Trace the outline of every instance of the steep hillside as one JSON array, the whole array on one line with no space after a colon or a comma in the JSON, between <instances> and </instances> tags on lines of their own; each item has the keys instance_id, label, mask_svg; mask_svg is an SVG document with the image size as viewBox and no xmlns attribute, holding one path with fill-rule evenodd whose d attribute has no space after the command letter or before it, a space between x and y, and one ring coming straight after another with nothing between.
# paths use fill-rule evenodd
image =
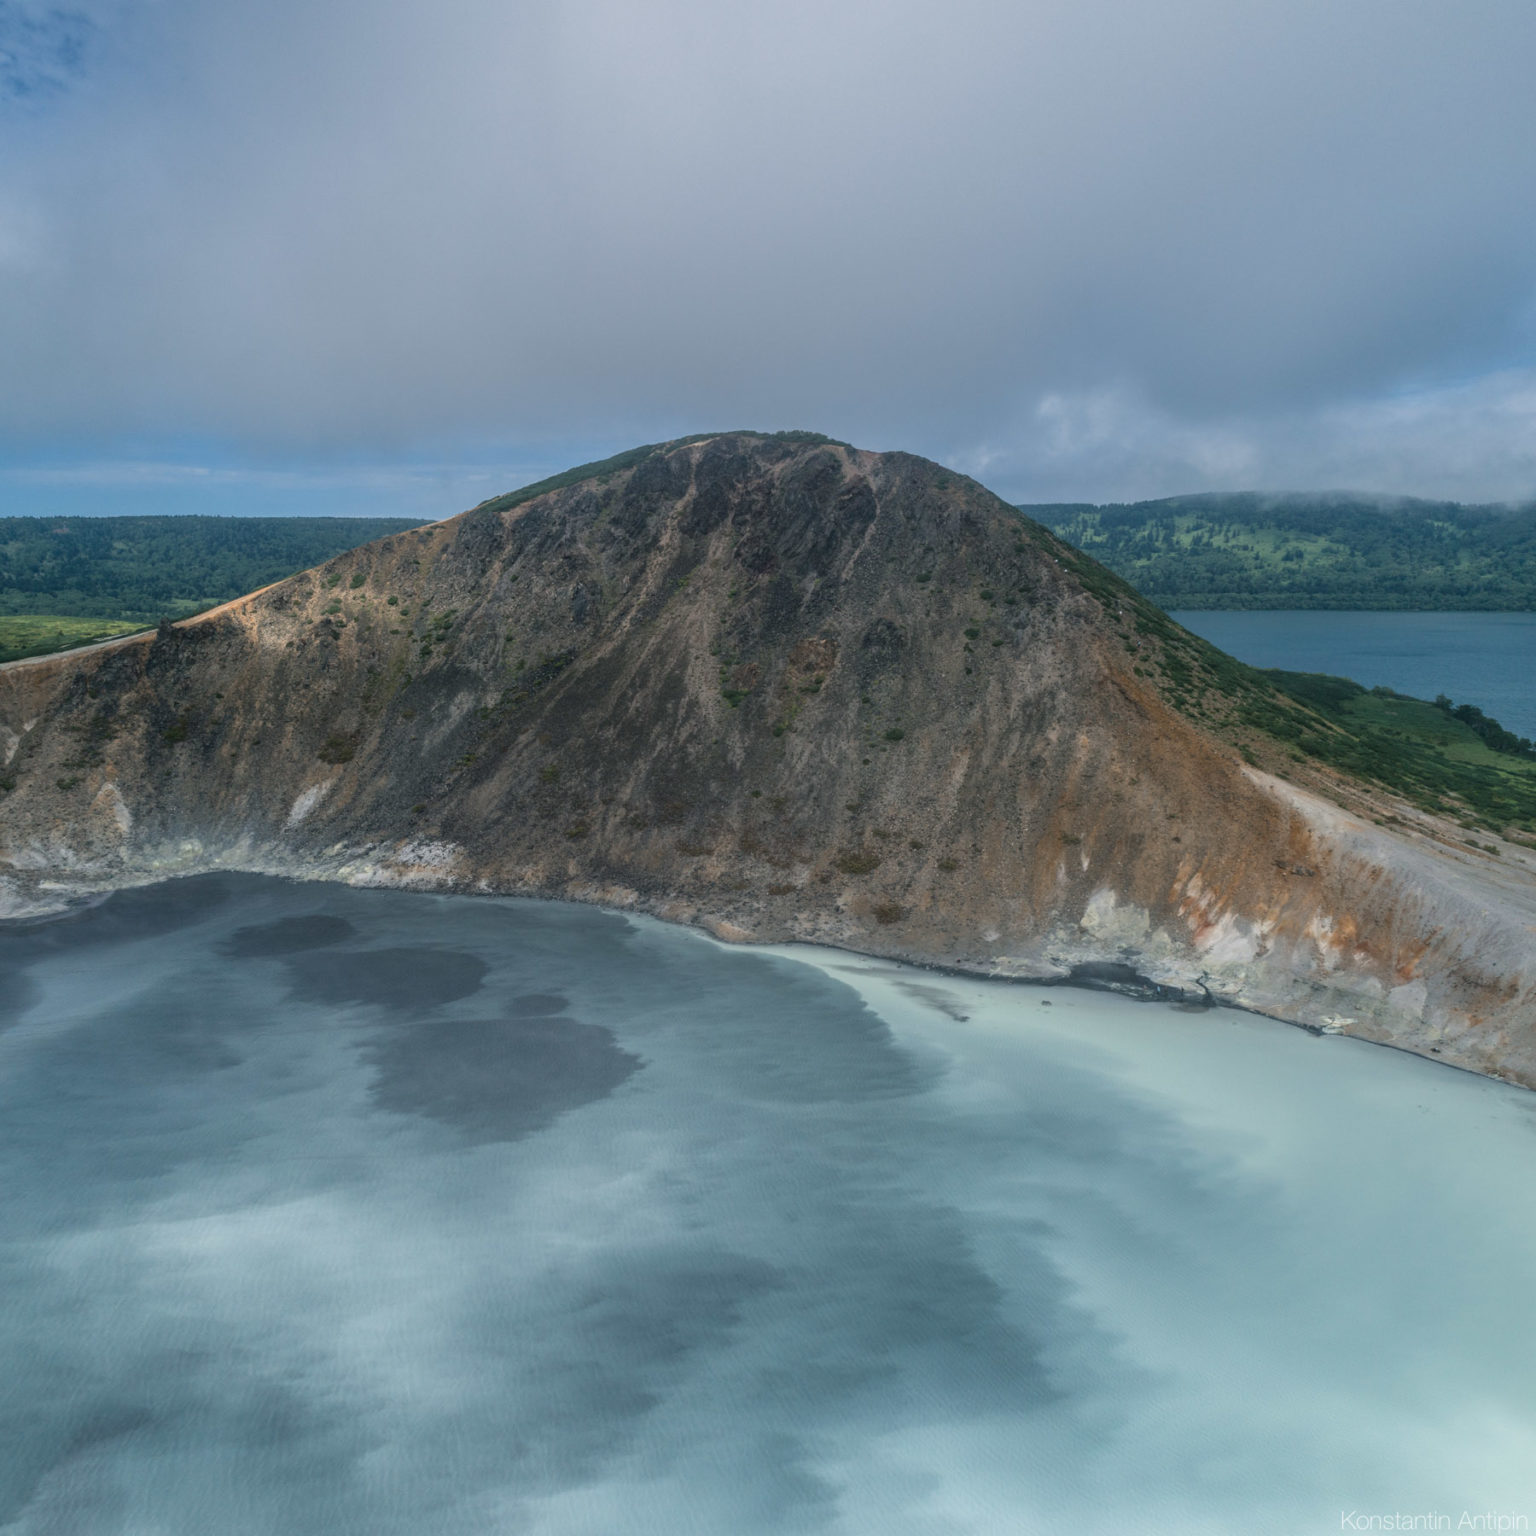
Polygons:
<instances>
[{"instance_id":1,"label":"steep hillside","mask_svg":"<svg viewBox=\"0 0 1536 1536\"><path fill-rule=\"evenodd\" d=\"M1244 493L1196 495L1129 504L1050 504L1020 508L1116 571L1153 601L1170 609L1354 609L1523 611L1536 606L1536 504L1517 507L1339 495L1269 495Z\"/></svg>"},{"instance_id":2,"label":"steep hillside","mask_svg":"<svg viewBox=\"0 0 1536 1536\"><path fill-rule=\"evenodd\" d=\"M969 480L910 455L864 453L820 438L729 433L641 450L420 530L394 535L195 620L95 650L0 668L0 884L14 914L78 891L218 865L354 880L565 896L649 910L739 939L802 938L1009 975L1151 980L1536 1083L1536 887L1522 849L1491 857L1450 824L1292 749L1273 721L1303 707L1180 630L1112 576Z\"/></svg>"}]
</instances>

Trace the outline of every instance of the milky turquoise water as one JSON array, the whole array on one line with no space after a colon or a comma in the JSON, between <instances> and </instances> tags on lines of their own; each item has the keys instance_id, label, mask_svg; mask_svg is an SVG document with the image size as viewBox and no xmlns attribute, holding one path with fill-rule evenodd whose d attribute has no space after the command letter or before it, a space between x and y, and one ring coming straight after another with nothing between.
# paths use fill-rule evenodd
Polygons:
<instances>
[{"instance_id":1,"label":"milky turquoise water","mask_svg":"<svg viewBox=\"0 0 1536 1536\"><path fill-rule=\"evenodd\" d=\"M1459 703L1474 704L1516 733L1536 740L1536 613L1268 611L1174 613L1180 623L1235 656L1255 666L1347 676L1367 687L1383 686L1427 700L1443 692Z\"/></svg>"},{"instance_id":2,"label":"milky turquoise water","mask_svg":"<svg viewBox=\"0 0 1536 1536\"><path fill-rule=\"evenodd\" d=\"M1536 1097L1407 1056L1223 1011L1192 1013L1087 992L968 982L825 951L728 949L692 932L573 906L435 897L219 875L119 895L77 919L0 932L0 1528L8 1533L356 1533L958 1536L975 1532L1325 1532L1351 1512L1516 1510L1536 1518Z\"/></svg>"}]
</instances>

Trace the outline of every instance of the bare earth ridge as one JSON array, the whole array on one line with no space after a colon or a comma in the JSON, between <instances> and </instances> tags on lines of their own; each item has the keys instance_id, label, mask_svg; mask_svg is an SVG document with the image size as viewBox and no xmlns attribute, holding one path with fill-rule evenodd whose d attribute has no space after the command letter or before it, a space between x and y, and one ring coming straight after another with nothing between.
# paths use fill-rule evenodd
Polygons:
<instances>
[{"instance_id":1,"label":"bare earth ridge","mask_svg":"<svg viewBox=\"0 0 1536 1536\"><path fill-rule=\"evenodd\" d=\"M1459 844L1455 828L1337 775L1285 782L1170 704L1153 663L1158 642L1132 629L1124 589L972 481L910 455L867 453L808 437L735 433L666 445L534 498L502 497L448 521L390 537L157 634L0 667L0 915L25 916L116 886L220 867L374 884L552 896L641 909L743 941L805 940L994 975L1160 986L1408 1049L1536 1087L1536 879L1528 852L1507 844L1498 860Z\"/></svg>"}]
</instances>

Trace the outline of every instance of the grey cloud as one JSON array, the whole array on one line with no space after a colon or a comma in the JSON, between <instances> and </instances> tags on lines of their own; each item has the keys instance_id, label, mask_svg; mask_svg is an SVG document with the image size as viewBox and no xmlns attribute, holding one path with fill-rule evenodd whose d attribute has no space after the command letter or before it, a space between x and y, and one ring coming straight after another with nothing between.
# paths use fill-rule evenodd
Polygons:
<instances>
[{"instance_id":1,"label":"grey cloud","mask_svg":"<svg viewBox=\"0 0 1536 1536\"><path fill-rule=\"evenodd\" d=\"M1051 452L1040 407L1106 396L1140 401L1194 463L1232 438L1312 483L1329 463L1330 416L1418 382L1485 376L1528 360L1536 206L1526 193L1536 102L1527 85L1536 14L1516 0L1236 8L1210 0L915 3L859 0L730 7L672 0L641 8L611 0L275 3L260 8L168 1L115 16L111 46L0 176L0 430L13 440L197 434L289 452L468 435L596 434L637 440L704 425L802 424L965 461ZM1155 479L1171 450L1131 432L1105 450ZM1524 429L1493 412L1472 424L1504 454Z\"/></svg>"},{"instance_id":2,"label":"grey cloud","mask_svg":"<svg viewBox=\"0 0 1536 1536\"><path fill-rule=\"evenodd\" d=\"M1536 496L1536 370L1513 368L1445 387L1403 391L1300 408L1183 418L1130 391L1112 389L1048 395L995 439L960 455L960 466L1017 500L1124 500L1236 486L1270 491L1305 486L1480 501L1526 502Z\"/></svg>"}]
</instances>

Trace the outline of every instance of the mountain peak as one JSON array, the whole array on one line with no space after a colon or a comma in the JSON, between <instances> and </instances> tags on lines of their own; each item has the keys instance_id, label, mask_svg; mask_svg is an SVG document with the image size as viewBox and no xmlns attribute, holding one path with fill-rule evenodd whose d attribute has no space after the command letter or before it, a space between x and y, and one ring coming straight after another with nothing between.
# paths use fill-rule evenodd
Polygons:
<instances>
[{"instance_id":1,"label":"mountain peak","mask_svg":"<svg viewBox=\"0 0 1536 1536\"><path fill-rule=\"evenodd\" d=\"M1536 1083L1529 945L1536 889L1511 875L1497 893L1372 823L1368 786L1288 785L1244 759L1201 713L1250 686L1245 671L1183 632L1106 571L965 477L907 453L868 453L817 435L722 432L652 445L489 501L451 520L381 540L157 637L0 671L0 739L12 788L0 800L0 869L17 911L61 887L83 889L220 865L360 881L571 897L704 923L727 938L803 939L1018 977L1094 979L1228 999L1321 1027L1351 1029ZM1500 959L1474 972L1462 962L1468 941Z\"/></svg>"}]
</instances>

